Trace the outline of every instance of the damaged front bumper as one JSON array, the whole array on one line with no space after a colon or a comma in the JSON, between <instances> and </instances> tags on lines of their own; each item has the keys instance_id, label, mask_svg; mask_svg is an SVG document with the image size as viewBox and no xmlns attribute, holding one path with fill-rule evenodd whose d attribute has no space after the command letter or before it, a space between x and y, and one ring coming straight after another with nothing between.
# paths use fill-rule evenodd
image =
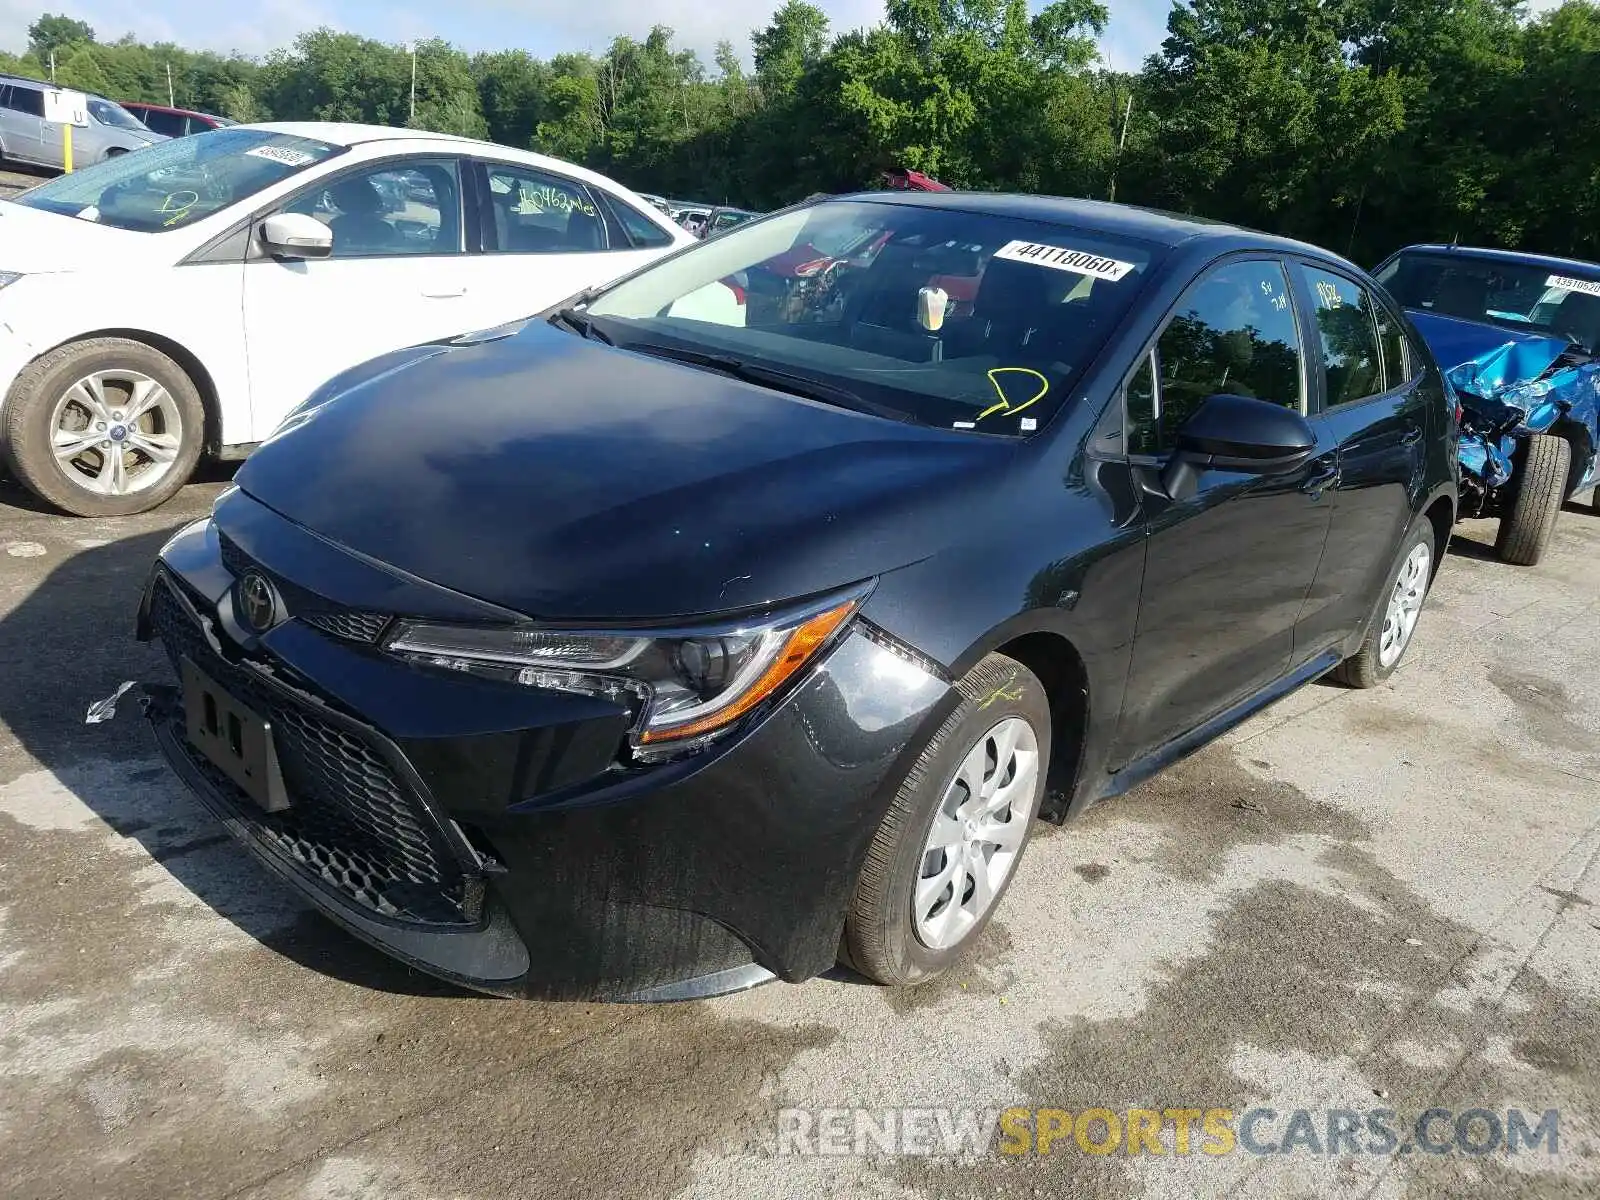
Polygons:
<instances>
[{"instance_id":1,"label":"damaged front bumper","mask_svg":"<svg viewBox=\"0 0 1600 1200\"><path fill-rule=\"evenodd\" d=\"M1519 333L1487 325L1412 311L1413 322L1440 359L1456 363L1444 372L1462 404L1462 420L1458 435L1458 454L1462 477L1462 516L1497 516L1509 497L1521 442L1536 433L1558 433L1573 443L1574 460L1568 495L1596 482L1600 426L1600 362L1575 355L1566 339Z\"/></svg>"},{"instance_id":2,"label":"damaged front bumper","mask_svg":"<svg viewBox=\"0 0 1600 1200\"><path fill-rule=\"evenodd\" d=\"M385 655L370 634L394 589L374 564L352 559L326 578L341 595L329 600L289 569L331 548L301 545L310 535L236 493L218 514L249 512L230 539L212 521L189 527L163 549L140 607L140 637L160 640L181 677L186 663L265 725L289 801L280 811L258 802L197 745L180 686L147 685L143 702L163 752L178 774L239 840L288 884L345 929L423 971L482 991L549 999L672 1000L737 990L775 978L801 980L831 967L860 862L910 755L953 702L950 687L860 628L844 638L804 681L752 726L688 759L642 767L617 760L622 728L597 700L422 669ZM252 635L241 621L237 585L241 556L280 585L290 616L264 634Z\"/></svg>"}]
</instances>

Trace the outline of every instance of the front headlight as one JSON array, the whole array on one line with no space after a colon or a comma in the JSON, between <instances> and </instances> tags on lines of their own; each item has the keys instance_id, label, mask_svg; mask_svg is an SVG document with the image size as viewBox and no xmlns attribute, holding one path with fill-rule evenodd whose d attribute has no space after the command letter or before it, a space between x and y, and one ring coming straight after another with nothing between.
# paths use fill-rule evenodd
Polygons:
<instances>
[{"instance_id":1,"label":"front headlight","mask_svg":"<svg viewBox=\"0 0 1600 1200\"><path fill-rule=\"evenodd\" d=\"M577 631L531 626L460 626L401 620L385 643L388 652L429 666L466 671L528 686L603 697L624 705L634 715L630 738L641 757L689 749L730 730L739 719L776 692L835 638L859 607L869 589L865 585L798 608L718 626L666 631Z\"/></svg>"}]
</instances>

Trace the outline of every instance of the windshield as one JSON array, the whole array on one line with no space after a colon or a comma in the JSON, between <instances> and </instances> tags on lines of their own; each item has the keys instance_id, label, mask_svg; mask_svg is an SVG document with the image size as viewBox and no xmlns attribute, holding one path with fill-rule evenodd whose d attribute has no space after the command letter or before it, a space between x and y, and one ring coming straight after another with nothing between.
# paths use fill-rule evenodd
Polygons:
<instances>
[{"instance_id":1,"label":"windshield","mask_svg":"<svg viewBox=\"0 0 1600 1200\"><path fill-rule=\"evenodd\" d=\"M1153 265L1153 247L1081 229L997 216L875 201L830 201L745 224L630 278L595 300L585 312L597 330L624 348L689 350L827 385L858 397L864 406L922 424L1010 435L1024 435L1041 428L1070 395L1077 379L1137 296Z\"/></svg>"},{"instance_id":2,"label":"windshield","mask_svg":"<svg viewBox=\"0 0 1600 1200\"><path fill-rule=\"evenodd\" d=\"M103 98L89 97L87 101L87 108L92 118L103 125L139 131L148 131L148 127L119 105Z\"/></svg>"},{"instance_id":3,"label":"windshield","mask_svg":"<svg viewBox=\"0 0 1600 1200\"><path fill-rule=\"evenodd\" d=\"M61 176L14 198L18 204L129 230L154 231L181 228L246 199L305 168L341 152L341 148L320 141L257 129L235 128L213 132L203 137L174 139Z\"/></svg>"},{"instance_id":4,"label":"windshield","mask_svg":"<svg viewBox=\"0 0 1600 1200\"><path fill-rule=\"evenodd\" d=\"M1523 332L1561 336L1590 354L1600 348L1600 265L1575 265L1554 270L1546 265L1438 254L1403 252L1380 270L1376 277L1404 307L1446 316L1500 325Z\"/></svg>"}]
</instances>

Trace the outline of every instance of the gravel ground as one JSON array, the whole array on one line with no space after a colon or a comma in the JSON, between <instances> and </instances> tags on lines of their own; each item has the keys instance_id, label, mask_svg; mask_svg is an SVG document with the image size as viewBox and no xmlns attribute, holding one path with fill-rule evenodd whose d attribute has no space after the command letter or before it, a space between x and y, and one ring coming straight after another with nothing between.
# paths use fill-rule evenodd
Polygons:
<instances>
[{"instance_id":1,"label":"gravel ground","mask_svg":"<svg viewBox=\"0 0 1600 1200\"><path fill-rule=\"evenodd\" d=\"M8 197L26 188L35 186L50 177L49 173L42 172L35 174L13 169L0 169L0 198Z\"/></svg>"},{"instance_id":2,"label":"gravel ground","mask_svg":"<svg viewBox=\"0 0 1600 1200\"><path fill-rule=\"evenodd\" d=\"M230 842L166 770L139 720L84 727L88 702L165 666L130 637L137 588L164 535L211 502L215 479L143 518L80 522L37 512L13 486L0 483L0 1169L7 1200L60 1197L400 1200L567 1196L673 1197L1592 1196L1600 1188L1600 673L1600 517L1573 505L1540 568L1510 569L1484 553L1493 527L1468 526L1447 559L1405 670L1369 694L1314 684L1141 789L1060 830L1043 826L979 955L946 982L904 993L839 978L672 1007L537 1005L466 996L399 967L308 913ZM1173 1134L1095 1155L1064 1135L1047 1154L1006 1155L989 1134L994 1109L1230 1109L1273 1109L1255 1128L1255 1145L1291 1144L1293 1153L1203 1153L1198 1126L1188 1155ZM1299 1109L1325 1135L1328 1110L1393 1110L1405 1147L1414 1116L1429 1108L1558 1111L1559 1149L1315 1154L1291 1133ZM948 1110L900 1117L898 1149L917 1150L923 1122L983 1121L975 1152L952 1157L881 1150L889 1109ZM881 1140L853 1138L854 1106ZM1103 1145L1108 1127L1090 1123L1083 1141Z\"/></svg>"}]
</instances>

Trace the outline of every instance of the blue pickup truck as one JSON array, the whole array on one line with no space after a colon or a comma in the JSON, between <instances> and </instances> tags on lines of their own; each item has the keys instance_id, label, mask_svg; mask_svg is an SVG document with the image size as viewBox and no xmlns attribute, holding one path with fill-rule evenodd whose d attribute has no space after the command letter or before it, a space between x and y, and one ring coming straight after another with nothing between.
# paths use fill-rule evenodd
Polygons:
<instances>
[{"instance_id":1,"label":"blue pickup truck","mask_svg":"<svg viewBox=\"0 0 1600 1200\"><path fill-rule=\"evenodd\" d=\"M1457 392L1460 403L1459 453L1461 472L1459 517L1500 517L1496 551L1503 561L1530 566L1544 554L1564 503L1597 483L1596 449L1600 442L1600 264L1516 252L1442 245L1414 245L1394 254L1373 272L1405 309ZM1600 513L1600 495L1589 502Z\"/></svg>"}]
</instances>

